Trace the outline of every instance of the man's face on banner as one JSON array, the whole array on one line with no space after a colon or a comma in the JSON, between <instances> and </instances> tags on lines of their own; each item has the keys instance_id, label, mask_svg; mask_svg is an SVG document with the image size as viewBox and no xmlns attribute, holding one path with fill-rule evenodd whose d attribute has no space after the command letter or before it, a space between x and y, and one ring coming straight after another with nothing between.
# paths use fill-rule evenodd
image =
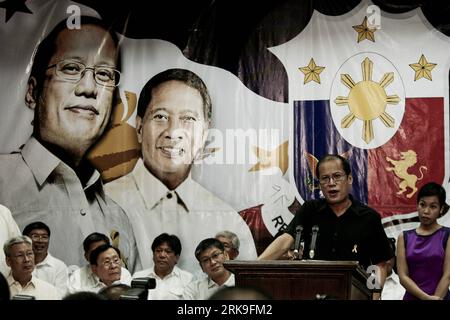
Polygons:
<instances>
[{"instance_id":1,"label":"man's face on banner","mask_svg":"<svg viewBox=\"0 0 450 320\"><path fill-rule=\"evenodd\" d=\"M161 180L185 178L189 172L193 160L203 145L207 132L207 124L204 116L203 105L203 99L198 91L180 81L173 80L162 83L152 90L152 98L147 109L143 120L137 117L137 125L138 139L142 146L142 154L144 163L149 170Z\"/></svg>"},{"instance_id":2,"label":"man's face on banner","mask_svg":"<svg viewBox=\"0 0 450 320\"><path fill-rule=\"evenodd\" d=\"M68 72L76 72L79 66L69 63L74 62L83 64L87 68L92 68L98 66L109 66L116 69L116 53L117 49L109 33L98 26L84 24L80 30L63 30L57 37L55 51L49 62L42 91L37 101L39 134L42 140L58 146L65 150L88 146L94 143L103 132L108 122L111 111L114 87L106 87L96 83L93 69L86 69L82 75L80 81L69 81L57 75L57 62L66 61L70 64L63 64Z\"/></svg>"}]
</instances>

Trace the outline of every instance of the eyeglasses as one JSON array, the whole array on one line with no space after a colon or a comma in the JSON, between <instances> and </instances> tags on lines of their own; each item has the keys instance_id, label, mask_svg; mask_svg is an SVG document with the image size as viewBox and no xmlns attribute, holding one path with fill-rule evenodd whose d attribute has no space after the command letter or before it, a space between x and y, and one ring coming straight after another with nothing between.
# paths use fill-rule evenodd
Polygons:
<instances>
[{"instance_id":1,"label":"eyeglasses","mask_svg":"<svg viewBox=\"0 0 450 320\"><path fill-rule=\"evenodd\" d=\"M112 260L108 259L104 261L101 263L104 267L109 268L113 266L114 265L112 264L121 266L121 261L119 257L114 257Z\"/></svg>"},{"instance_id":2,"label":"eyeglasses","mask_svg":"<svg viewBox=\"0 0 450 320\"><path fill-rule=\"evenodd\" d=\"M87 70L92 70L94 75L95 82L99 85L107 87L115 87L119 85L120 79L120 72L114 68L110 66L102 65L92 67L88 67L84 64L80 62L73 60L62 60L46 68L49 69L55 67L55 72L56 76L63 80L73 82L77 82L81 80Z\"/></svg>"},{"instance_id":3,"label":"eyeglasses","mask_svg":"<svg viewBox=\"0 0 450 320\"><path fill-rule=\"evenodd\" d=\"M213 260L216 261L223 255L223 252L221 251L217 251L219 252L216 252L209 257L204 257L200 259L200 263L202 264L206 264L212 262Z\"/></svg>"},{"instance_id":4,"label":"eyeglasses","mask_svg":"<svg viewBox=\"0 0 450 320\"><path fill-rule=\"evenodd\" d=\"M33 240L31 241L37 241L48 242L49 240L49 236L47 235L32 234L31 236L30 234L30 238Z\"/></svg>"},{"instance_id":5,"label":"eyeglasses","mask_svg":"<svg viewBox=\"0 0 450 320\"><path fill-rule=\"evenodd\" d=\"M341 173L337 172L339 173L334 173L330 176L323 176L319 178L319 181L321 185L325 185L330 183L331 182L331 178L334 182L339 182L344 180L347 176L347 174Z\"/></svg>"}]
</instances>

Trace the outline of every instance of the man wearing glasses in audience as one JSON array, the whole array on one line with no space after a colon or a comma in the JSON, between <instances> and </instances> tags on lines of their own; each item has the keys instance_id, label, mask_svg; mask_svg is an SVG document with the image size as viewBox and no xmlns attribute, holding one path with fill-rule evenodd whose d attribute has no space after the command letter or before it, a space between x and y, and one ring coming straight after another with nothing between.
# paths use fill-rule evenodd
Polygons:
<instances>
[{"instance_id":1,"label":"man wearing glasses in audience","mask_svg":"<svg viewBox=\"0 0 450 320\"><path fill-rule=\"evenodd\" d=\"M349 193L351 188L353 178L348 160L339 155L326 155L317 163L316 172L324 198L315 200L306 201L297 212L295 216L287 228L285 233L274 240L258 258L260 260L266 260L277 259L289 250L294 243L297 225L303 227L302 237L305 242L303 259L358 261L365 270L371 265L378 266L380 291L386 278L386 262L394 256L381 222L381 217L376 211L354 199ZM381 293L375 292L372 298L379 299ZM312 236L313 226L318 231L316 237Z\"/></svg>"},{"instance_id":2,"label":"man wearing glasses in audience","mask_svg":"<svg viewBox=\"0 0 450 320\"><path fill-rule=\"evenodd\" d=\"M50 236L50 230L48 226L42 222L33 222L25 227L22 234L29 237L32 239L32 247L34 255L35 265L35 269L33 273L36 277L53 285L60 291L60 295L63 297L67 290L68 280L68 269L64 262L52 256L48 251Z\"/></svg>"},{"instance_id":3,"label":"man wearing glasses in audience","mask_svg":"<svg viewBox=\"0 0 450 320\"><path fill-rule=\"evenodd\" d=\"M235 285L235 278L233 274L222 265L225 260L229 260L228 255L222 243L218 240L214 238L209 238L200 242L195 251L195 255L200 264L201 268L206 275L203 279L200 279L190 283L186 288L183 297L186 300L203 300L207 299L220 288L225 286L229 287Z\"/></svg>"},{"instance_id":4,"label":"man wearing glasses in audience","mask_svg":"<svg viewBox=\"0 0 450 320\"><path fill-rule=\"evenodd\" d=\"M86 159L87 152L102 135L109 122L120 78L119 48L117 35L100 20L92 17L81 17L81 28L71 30L66 27L66 20L61 21L40 44L36 52L28 83L28 87L25 97L25 104L34 111L33 133L29 140L15 153L0 156L0 202L11 208L13 217L21 228L34 221L41 221L48 225L52 231L51 252L67 264L80 266L84 264L81 243L86 236L95 231L114 235L130 269L134 270L138 260L135 240L128 217L120 207L104 194L100 175Z\"/></svg>"},{"instance_id":5,"label":"man wearing glasses in audience","mask_svg":"<svg viewBox=\"0 0 450 320\"><path fill-rule=\"evenodd\" d=\"M90 286L81 288L81 291L87 291L98 292L102 289L111 285L120 283L128 285L132 285L130 279L125 280L121 280L121 273L122 263L120 257L120 251L114 247L108 244L104 244L93 250L90 255L90 265L95 276L95 281Z\"/></svg>"}]
</instances>

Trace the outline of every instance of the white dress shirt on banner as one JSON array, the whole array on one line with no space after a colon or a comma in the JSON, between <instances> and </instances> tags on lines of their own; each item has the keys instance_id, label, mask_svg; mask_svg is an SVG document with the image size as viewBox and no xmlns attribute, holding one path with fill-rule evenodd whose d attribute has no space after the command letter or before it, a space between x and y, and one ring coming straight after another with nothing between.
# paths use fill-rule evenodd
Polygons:
<instances>
[{"instance_id":1,"label":"white dress shirt on banner","mask_svg":"<svg viewBox=\"0 0 450 320\"><path fill-rule=\"evenodd\" d=\"M130 218L136 239L140 258L144 268L149 268L153 265L151 245L154 239L163 232L176 235L181 241L183 253L178 262L179 267L195 275L200 268L194 253L196 246L204 239L214 237L217 232L227 230L235 232L241 241L239 259L244 260L254 260L257 256L253 237L247 224L236 211L209 191L193 180L190 176L174 190L170 190L158 179L149 172L144 165L142 159L139 159L133 171L126 175L105 185L105 192L125 210Z\"/></svg>"}]
</instances>

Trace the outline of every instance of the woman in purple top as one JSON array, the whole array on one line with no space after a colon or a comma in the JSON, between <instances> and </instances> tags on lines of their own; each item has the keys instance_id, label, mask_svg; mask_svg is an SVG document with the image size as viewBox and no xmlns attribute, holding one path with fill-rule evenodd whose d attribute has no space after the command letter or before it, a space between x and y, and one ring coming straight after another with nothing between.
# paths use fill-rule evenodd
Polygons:
<instances>
[{"instance_id":1,"label":"woman in purple top","mask_svg":"<svg viewBox=\"0 0 450 320\"><path fill-rule=\"evenodd\" d=\"M448 211L449 206L445 203L446 197L445 189L441 185L431 182L423 186L418 193L417 199L420 224L417 229L405 231L399 235L398 241L397 264L398 274L402 285L406 290L403 300L433 300L450 299L449 287L450 283L450 243L448 240L450 229L439 224L436 220Z\"/></svg>"}]
</instances>

